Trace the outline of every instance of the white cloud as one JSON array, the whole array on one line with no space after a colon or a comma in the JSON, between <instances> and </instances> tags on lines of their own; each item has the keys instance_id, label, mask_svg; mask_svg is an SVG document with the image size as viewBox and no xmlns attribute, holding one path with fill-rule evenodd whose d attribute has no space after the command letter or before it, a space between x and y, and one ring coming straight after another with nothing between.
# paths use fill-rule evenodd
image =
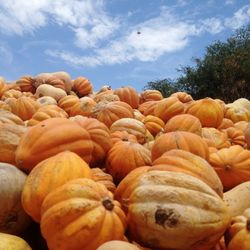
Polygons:
<instances>
[{"instance_id":1,"label":"white cloud","mask_svg":"<svg viewBox=\"0 0 250 250\"><path fill-rule=\"evenodd\" d=\"M2 44L0 44L0 54L1 62L5 64L10 65L13 61L13 56L11 50L6 46Z\"/></svg>"},{"instance_id":2,"label":"white cloud","mask_svg":"<svg viewBox=\"0 0 250 250\"><path fill-rule=\"evenodd\" d=\"M206 31L212 34L216 34L220 32L224 29L223 21L218 18L208 18L204 20L202 20L202 26L201 28Z\"/></svg>"},{"instance_id":3,"label":"white cloud","mask_svg":"<svg viewBox=\"0 0 250 250\"><path fill-rule=\"evenodd\" d=\"M225 19L225 26L226 26L233 29L237 29L244 25L250 21L250 5L246 5L244 6L234 13L233 17Z\"/></svg>"},{"instance_id":4,"label":"white cloud","mask_svg":"<svg viewBox=\"0 0 250 250\"><path fill-rule=\"evenodd\" d=\"M226 0L225 3L227 5L233 5L235 2L235 0Z\"/></svg>"}]
</instances>

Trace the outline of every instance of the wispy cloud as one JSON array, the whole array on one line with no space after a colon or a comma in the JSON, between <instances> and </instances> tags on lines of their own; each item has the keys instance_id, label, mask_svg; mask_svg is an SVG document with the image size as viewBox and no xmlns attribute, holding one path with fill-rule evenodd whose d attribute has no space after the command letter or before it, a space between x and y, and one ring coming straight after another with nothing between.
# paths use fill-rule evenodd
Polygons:
<instances>
[{"instance_id":1,"label":"wispy cloud","mask_svg":"<svg viewBox=\"0 0 250 250\"><path fill-rule=\"evenodd\" d=\"M235 2L235 0L226 0L225 3L227 5L233 5Z\"/></svg>"},{"instance_id":2,"label":"wispy cloud","mask_svg":"<svg viewBox=\"0 0 250 250\"><path fill-rule=\"evenodd\" d=\"M11 51L8 47L8 46L4 44L0 44L0 56L1 60L0 65L2 61L3 63L4 61L4 64L10 65L12 63L13 59L13 55Z\"/></svg>"}]
</instances>

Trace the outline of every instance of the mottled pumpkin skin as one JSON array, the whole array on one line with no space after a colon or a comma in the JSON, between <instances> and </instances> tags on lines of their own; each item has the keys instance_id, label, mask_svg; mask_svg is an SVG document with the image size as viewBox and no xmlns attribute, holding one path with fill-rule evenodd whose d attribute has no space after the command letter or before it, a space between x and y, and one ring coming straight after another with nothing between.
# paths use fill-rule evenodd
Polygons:
<instances>
[{"instance_id":1,"label":"mottled pumpkin skin","mask_svg":"<svg viewBox=\"0 0 250 250\"><path fill-rule=\"evenodd\" d=\"M90 179L84 178L82 179L76 179L66 183L49 194L45 199L42 205L41 231L44 238L46 239L49 249L66 250L72 249L77 250L96 250L102 243L112 240L121 240L123 239L126 226L126 217L120 206L119 202L114 200L112 193L107 190L105 186Z\"/></svg>"},{"instance_id":2,"label":"mottled pumpkin skin","mask_svg":"<svg viewBox=\"0 0 250 250\"><path fill-rule=\"evenodd\" d=\"M32 250L31 248L26 241L19 237L14 235L4 233L0 233L0 235L1 249L6 250Z\"/></svg>"},{"instance_id":3,"label":"mottled pumpkin skin","mask_svg":"<svg viewBox=\"0 0 250 250\"><path fill-rule=\"evenodd\" d=\"M76 154L72 152L68 151L64 151L54 156L48 158L36 165L34 169L30 172L25 183L22 193L22 204L27 214L31 216L33 220L39 223L41 218L41 209L42 203L46 196L52 191L58 187L64 184L68 181L73 179L82 178L91 178L92 176L91 171L87 163L83 160Z\"/></svg>"},{"instance_id":4,"label":"mottled pumpkin skin","mask_svg":"<svg viewBox=\"0 0 250 250\"><path fill-rule=\"evenodd\" d=\"M135 178L131 173L121 183L116 189L115 196L121 203L127 205L128 226L130 235L138 242L148 247L155 249L187 249L189 250L208 249L212 248L221 237L226 229L230 221L230 217L229 210L221 198L206 184L202 181L192 176L182 173L163 171L149 171L145 173L142 169L140 174L137 173ZM126 186L121 184L126 181Z\"/></svg>"},{"instance_id":5,"label":"mottled pumpkin skin","mask_svg":"<svg viewBox=\"0 0 250 250\"><path fill-rule=\"evenodd\" d=\"M27 176L21 171L14 166L10 164L4 163L0 163L0 202L0 232L4 233L15 234L19 234L23 232L27 227L31 221L28 215L27 215L22 207L21 200L21 193ZM2 247L2 242L0 236L0 247Z\"/></svg>"},{"instance_id":6,"label":"mottled pumpkin skin","mask_svg":"<svg viewBox=\"0 0 250 250\"><path fill-rule=\"evenodd\" d=\"M90 162L92 156L93 146L89 133L78 125L71 121L65 118L50 118L34 126L29 128L27 132L21 137L20 142L17 148L16 153L16 162L18 167L28 172L37 164L43 160L49 157L66 150L69 150L77 154L88 163Z\"/></svg>"}]
</instances>

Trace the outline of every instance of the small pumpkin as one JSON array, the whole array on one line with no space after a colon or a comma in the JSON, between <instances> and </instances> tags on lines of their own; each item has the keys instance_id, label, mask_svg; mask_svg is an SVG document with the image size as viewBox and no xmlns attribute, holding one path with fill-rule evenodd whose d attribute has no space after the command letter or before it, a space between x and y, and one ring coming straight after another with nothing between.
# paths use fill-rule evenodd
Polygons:
<instances>
[{"instance_id":1,"label":"small pumpkin","mask_svg":"<svg viewBox=\"0 0 250 250\"><path fill-rule=\"evenodd\" d=\"M141 249L136 246L130 243L122 241L114 240L113 241L109 241L103 244L96 249L99 250L119 250L117 249L126 250L139 250Z\"/></svg>"},{"instance_id":2,"label":"small pumpkin","mask_svg":"<svg viewBox=\"0 0 250 250\"><path fill-rule=\"evenodd\" d=\"M57 105L57 101L52 97L48 96L43 96L45 97L41 97L36 100L41 106L44 105Z\"/></svg>"},{"instance_id":3,"label":"small pumpkin","mask_svg":"<svg viewBox=\"0 0 250 250\"><path fill-rule=\"evenodd\" d=\"M107 190L105 186L90 179L83 178L70 181L59 187L47 195L42 205L41 231L44 238L46 239L49 249L58 249L65 250L72 249L95 250L104 243L111 240L122 240L123 238L126 227L126 217L120 206L119 202L114 200L112 193Z\"/></svg>"},{"instance_id":4,"label":"small pumpkin","mask_svg":"<svg viewBox=\"0 0 250 250\"><path fill-rule=\"evenodd\" d=\"M159 118L155 116L149 115L145 117L142 121L145 125L146 129L154 136L160 132L160 131L164 130L165 123Z\"/></svg>"},{"instance_id":5,"label":"small pumpkin","mask_svg":"<svg viewBox=\"0 0 250 250\"><path fill-rule=\"evenodd\" d=\"M57 88L48 84L42 84L36 89L36 93L35 94L37 98L43 97L44 96L48 96L53 97L56 101L60 101L59 100L67 95L65 91L63 89Z\"/></svg>"},{"instance_id":6,"label":"small pumpkin","mask_svg":"<svg viewBox=\"0 0 250 250\"><path fill-rule=\"evenodd\" d=\"M90 116L96 104L96 102L91 98L86 96L81 98L80 99L80 100L73 105L70 110L69 115L72 116L80 115L85 116Z\"/></svg>"},{"instance_id":7,"label":"small pumpkin","mask_svg":"<svg viewBox=\"0 0 250 250\"><path fill-rule=\"evenodd\" d=\"M176 92L172 94L171 93L171 97L176 97L183 103L189 103L193 101L193 99L191 95L185 92L178 91L180 92Z\"/></svg>"},{"instance_id":8,"label":"small pumpkin","mask_svg":"<svg viewBox=\"0 0 250 250\"><path fill-rule=\"evenodd\" d=\"M150 101L158 101L163 99L163 97L160 91L156 90L146 90L140 93L140 104Z\"/></svg>"},{"instance_id":9,"label":"small pumpkin","mask_svg":"<svg viewBox=\"0 0 250 250\"><path fill-rule=\"evenodd\" d=\"M29 76L22 76L21 78L16 81L16 83L20 88L22 92L30 92L34 94L36 89L34 85L35 80L34 79L33 77Z\"/></svg>"},{"instance_id":10,"label":"small pumpkin","mask_svg":"<svg viewBox=\"0 0 250 250\"><path fill-rule=\"evenodd\" d=\"M73 81L73 88L72 88L75 93L80 97L82 97L90 94L93 93L93 87L91 83L87 78L80 76Z\"/></svg>"},{"instance_id":11,"label":"small pumpkin","mask_svg":"<svg viewBox=\"0 0 250 250\"><path fill-rule=\"evenodd\" d=\"M3 250L11 250L15 249L26 250L32 250L28 243L23 239L17 236L10 234L0 233L0 237L1 247Z\"/></svg>"},{"instance_id":12,"label":"small pumpkin","mask_svg":"<svg viewBox=\"0 0 250 250\"><path fill-rule=\"evenodd\" d=\"M118 88L114 90L114 94L118 96L120 100L128 104L134 109L138 108L139 104L139 96L137 92L133 87L129 86L125 86L125 87Z\"/></svg>"},{"instance_id":13,"label":"small pumpkin","mask_svg":"<svg viewBox=\"0 0 250 250\"><path fill-rule=\"evenodd\" d=\"M72 107L79 102L79 98L76 96L72 95L68 95L66 96L61 98L58 103L58 106L61 108L69 114L70 114Z\"/></svg>"}]
</instances>

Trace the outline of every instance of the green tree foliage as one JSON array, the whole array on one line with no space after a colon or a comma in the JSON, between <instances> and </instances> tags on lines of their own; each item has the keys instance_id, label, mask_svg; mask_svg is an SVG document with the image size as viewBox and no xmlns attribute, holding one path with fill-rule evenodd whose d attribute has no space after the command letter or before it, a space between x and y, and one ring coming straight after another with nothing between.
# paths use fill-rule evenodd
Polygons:
<instances>
[{"instance_id":1,"label":"green tree foliage","mask_svg":"<svg viewBox=\"0 0 250 250\"><path fill-rule=\"evenodd\" d=\"M166 83L168 86L164 86L164 80L155 82L155 85L151 81L150 86L156 86L156 87L160 86L161 89L169 89L169 86L177 91L185 91L192 95L196 99L207 97L218 98L222 99L227 102L231 102L242 97L250 99L250 24L236 31L234 35L227 39L226 42L217 41L206 48L204 58L194 58L195 66L184 66L179 69L181 76L174 81L168 80Z\"/></svg>"}]
</instances>

